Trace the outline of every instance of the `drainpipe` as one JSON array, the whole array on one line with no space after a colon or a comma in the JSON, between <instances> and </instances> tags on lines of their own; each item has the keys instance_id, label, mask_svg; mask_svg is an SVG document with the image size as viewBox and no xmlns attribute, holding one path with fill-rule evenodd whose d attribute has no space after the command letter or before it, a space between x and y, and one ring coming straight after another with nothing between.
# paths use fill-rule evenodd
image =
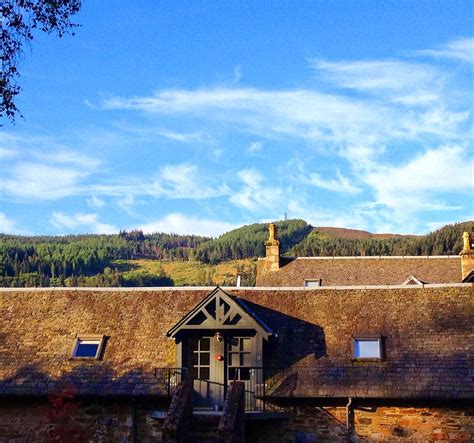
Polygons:
<instances>
[{"instance_id":1,"label":"drainpipe","mask_svg":"<svg viewBox=\"0 0 474 443\"><path fill-rule=\"evenodd\" d=\"M354 410L352 406L352 401L354 400L350 397L349 396L348 401L348 402L346 406L346 416L347 438L347 443L351 443L353 441L354 421Z\"/></svg>"},{"instance_id":2,"label":"drainpipe","mask_svg":"<svg viewBox=\"0 0 474 443\"><path fill-rule=\"evenodd\" d=\"M137 441L137 430L136 425L137 427L136 418L136 401L135 397L132 397L131 408L131 441L132 443L136 443Z\"/></svg>"}]
</instances>

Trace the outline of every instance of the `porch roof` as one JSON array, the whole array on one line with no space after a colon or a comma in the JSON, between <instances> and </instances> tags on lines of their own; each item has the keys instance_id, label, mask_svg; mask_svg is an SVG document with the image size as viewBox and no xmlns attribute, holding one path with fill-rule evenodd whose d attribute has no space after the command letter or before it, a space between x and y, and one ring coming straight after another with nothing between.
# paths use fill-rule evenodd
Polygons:
<instances>
[{"instance_id":1,"label":"porch roof","mask_svg":"<svg viewBox=\"0 0 474 443\"><path fill-rule=\"evenodd\" d=\"M220 330L253 329L255 330L266 339L274 333L243 300L228 294L220 287L216 287L213 291L198 304L195 308L190 311L174 326L166 334L174 339L180 331L187 330L217 329Z\"/></svg>"}]
</instances>

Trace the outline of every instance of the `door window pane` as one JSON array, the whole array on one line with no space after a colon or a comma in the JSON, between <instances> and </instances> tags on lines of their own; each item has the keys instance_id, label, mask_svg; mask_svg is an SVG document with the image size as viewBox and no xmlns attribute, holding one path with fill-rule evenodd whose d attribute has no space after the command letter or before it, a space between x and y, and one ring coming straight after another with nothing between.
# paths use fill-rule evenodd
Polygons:
<instances>
[{"instance_id":1,"label":"door window pane","mask_svg":"<svg viewBox=\"0 0 474 443\"><path fill-rule=\"evenodd\" d=\"M246 380L250 380L250 370L246 368L242 368L238 371L240 372L240 376L239 380L243 381Z\"/></svg>"},{"instance_id":2,"label":"door window pane","mask_svg":"<svg viewBox=\"0 0 474 443\"><path fill-rule=\"evenodd\" d=\"M209 365L210 363L210 353L208 352L203 352L201 353L200 354L200 365Z\"/></svg>"},{"instance_id":3,"label":"door window pane","mask_svg":"<svg viewBox=\"0 0 474 443\"><path fill-rule=\"evenodd\" d=\"M210 349L210 338L203 338L199 341L200 343L200 351L209 351Z\"/></svg>"},{"instance_id":4,"label":"door window pane","mask_svg":"<svg viewBox=\"0 0 474 443\"><path fill-rule=\"evenodd\" d=\"M198 339L192 339L189 341L191 354L190 357L190 370L191 376L195 379L204 379L208 380L210 377L210 364L211 360L210 345L210 337L203 337Z\"/></svg>"},{"instance_id":5,"label":"door window pane","mask_svg":"<svg viewBox=\"0 0 474 443\"><path fill-rule=\"evenodd\" d=\"M251 342L250 338L242 338L241 341L242 345L241 346L241 350L246 352L250 352L251 350Z\"/></svg>"},{"instance_id":6,"label":"door window pane","mask_svg":"<svg viewBox=\"0 0 474 443\"><path fill-rule=\"evenodd\" d=\"M229 380L231 381L238 378L236 376L237 374L237 369L235 368L229 368Z\"/></svg>"},{"instance_id":7,"label":"door window pane","mask_svg":"<svg viewBox=\"0 0 474 443\"><path fill-rule=\"evenodd\" d=\"M210 368L208 367L201 367L200 370L200 376L199 378L207 380L209 380L210 376Z\"/></svg>"}]
</instances>

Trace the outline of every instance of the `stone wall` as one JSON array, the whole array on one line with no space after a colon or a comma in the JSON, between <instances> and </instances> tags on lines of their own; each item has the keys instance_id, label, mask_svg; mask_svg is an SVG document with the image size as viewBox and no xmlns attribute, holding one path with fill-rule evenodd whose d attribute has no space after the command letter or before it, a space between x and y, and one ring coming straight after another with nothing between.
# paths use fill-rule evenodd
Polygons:
<instances>
[{"instance_id":1,"label":"stone wall","mask_svg":"<svg viewBox=\"0 0 474 443\"><path fill-rule=\"evenodd\" d=\"M150 411L164 409L164 403L136 400L134 413L131 399L88 400L84 399L72 400L73 407L54 407L49 400L41 399L10 399L0 404L0 443L15 443L60 441L79 442L91 441L104 442L140 442L149 443L162 441L162 421L151 417ZM412 406L392 404L379 405L367 403L355 407L353 442L471 442L474 438L474 406L465 404ZM289 417L285 419L246 421L246 441L254 443L263 442L302 443L323 442L334 443L347 441L346 410L345 406L313 406L312 405L288 406Z\"/></svg>"},{"instance_id":2,"label":"stone wall","mask_svg":"<svg viewBox=\"0 0 474 443\"><path fill-rule=\"evenodd\" d=\"M64 403L57 399L13 399L3 400L0 405L0 443L9 442L15 443L34 442L66 441L73 442L100 441L131 441L133 434L131 407L131 401L120 401L116 402L67 399Z\"/></svg>"},{"instance_id":3,"label":"stone wall","mask_svg":"<svg viewBox=\"0 0 474 443\"><path fill-rule=\"evenodd\" d=\"M351 441L362 442L418 442L422 443L437 442L471 442L474 438L474 406L431 407L385 406L372 406L368 402L365 407L355 407L354 433ZM346 408L342 406L300 406L291 408L291 414L288 419L268 422L255 422L247 424L247 441L258 443L276 442L301 443L325 442L332 443L347 443Z\"/></svg>"},{"instance_id":4,"label":"stone wall","mask_svg":"<svg viewBox=\"0 0 474 443\"><path fill-rule=\"evenodd\" d=\"M355 409L355 430L359 438L370 442L387 441L401 441L436 442L440 441L451 442L471 442L474 438L474 406L453 405L452 407L400 407L392 406L378 407L374 412Z\"/></svg>"},{"instance_id":5,"label":"stone wall","mask_svg":"<svg viewBox=\"0 0 474 443\"><path fill-rule=\"evenodd\" d=\"M97 442L158 442L162 440L162 428L163 420L152 416L151 411L160 411L165 414L169 404L162 399L138 399L134 400L125 398L105 399L90 399L69 397L63 401L58 403L59 396L47 398L10 398L2 400L0 404L0 443L14 443L64 441L73 443L90 441Z\"/></svg>"}]
</instances>

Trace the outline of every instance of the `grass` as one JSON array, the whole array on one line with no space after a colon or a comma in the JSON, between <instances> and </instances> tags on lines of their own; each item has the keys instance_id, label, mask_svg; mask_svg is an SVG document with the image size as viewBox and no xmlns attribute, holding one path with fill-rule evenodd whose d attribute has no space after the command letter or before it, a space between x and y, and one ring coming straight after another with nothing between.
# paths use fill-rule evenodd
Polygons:
<instances>
[{"instance_id":1,"label":"grass","mask_svg":"<svg viewBox=\"0 0 474 443\"><path fill-rule=\"evenodd\" d=\"M205 264L195 261L164 261L149 259L138 259L136 260L119 260L115 261L119 271L123 274L124 279L129 279L138 274L159 275L164 274L173 280L175 286L223 285L235 285L239 268L241 273L251 273L256 264L256 260L247 259L235 260L220 263L216 265Z\"/></svg>"}]
</instances>

